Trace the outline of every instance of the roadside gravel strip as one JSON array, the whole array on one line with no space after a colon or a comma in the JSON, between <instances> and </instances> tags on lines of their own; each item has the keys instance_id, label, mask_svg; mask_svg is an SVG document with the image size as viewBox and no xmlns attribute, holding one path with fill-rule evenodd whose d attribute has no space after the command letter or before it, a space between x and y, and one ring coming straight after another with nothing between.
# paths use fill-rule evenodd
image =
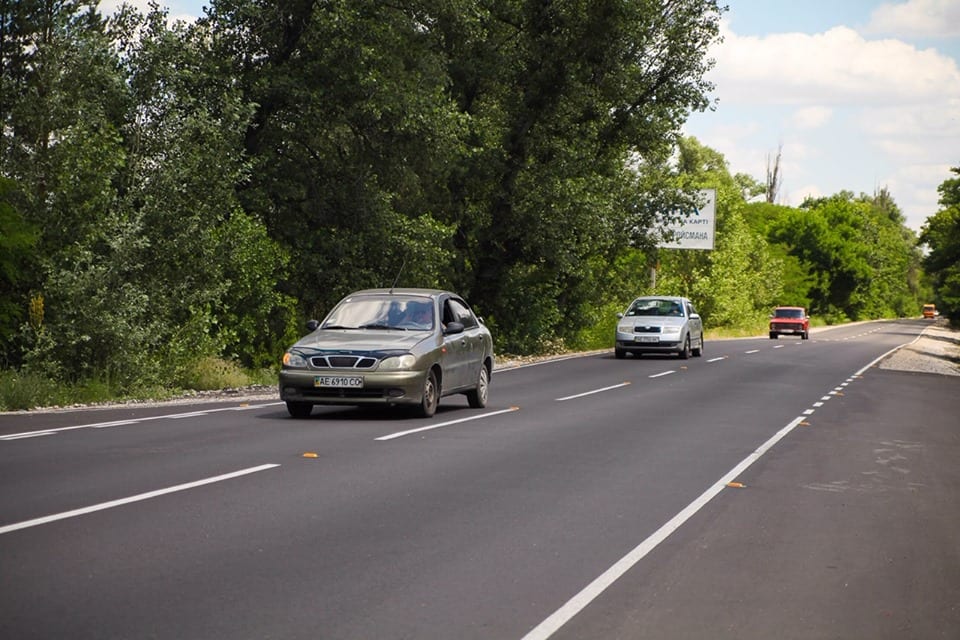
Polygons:
<instances>
[{"instance_id":1,"label":"roadside gravel strip","mask_svg":"<svg viewBox=\"0 0 960 640\"><path fill-rule=\"evenodd\" d=\"M933 326L929 327L914 341L900 348L879 363L879 368L926 373L960 376L960 331L952 330L944 319L938 318Z\"/></svg>"}]
</instances>

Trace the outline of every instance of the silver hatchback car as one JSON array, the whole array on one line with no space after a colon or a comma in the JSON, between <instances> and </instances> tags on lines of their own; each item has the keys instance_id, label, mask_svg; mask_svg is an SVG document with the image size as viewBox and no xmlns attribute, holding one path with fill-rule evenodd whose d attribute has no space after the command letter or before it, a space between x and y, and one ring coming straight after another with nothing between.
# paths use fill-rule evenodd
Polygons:
<instances>
[{"instance_id":1,"label":"silver hatchback car","mask_svg":"<svg viewBox=\"0 0 960 640\"><path fill-rule=\"evenodd\" d=\"M635 299L624 313L619 313L615 339L615 357L622 360L628 352L638 356L644 353L674 353L685 359L691 356L701 356L703 352L703 330L701 318L688 298L674 296L643 296Z\"/></svg>"},{"instance_id":2,"label":"silver hatchback car","mask_svg":"<svg viewBox=\"0 0 960 640\"><path fill-rule=\"evenodd\" d=\"M308 418L314 405L404 405L412 407L423 417L434 416L441 397L453 394L466 394L470 408L486 407L494 359L491 333L460 296L448 291L428 289L374 289L355 292L342 299L320 323L312 319L306 326L311 332L284 353L279 379L279 393L292 417Z\"/></svg>"}]
</instances>

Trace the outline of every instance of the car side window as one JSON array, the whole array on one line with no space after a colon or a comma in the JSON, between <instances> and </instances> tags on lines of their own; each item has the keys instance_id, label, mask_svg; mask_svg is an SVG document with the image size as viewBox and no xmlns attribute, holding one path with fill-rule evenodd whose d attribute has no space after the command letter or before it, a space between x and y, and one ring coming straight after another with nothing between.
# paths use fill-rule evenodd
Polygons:
<instances>
[{"instance_id":1,"label":"car side window","mask_svg":"<svg viewBox=\"0 0 960 640\"><path fill-rule=\"evenodd\" d=\"M462 323L465 329L477 328L478 323L470 309L455 299L450 298L444 306L444 325L450 321L454 321Z\"/></svg>"}]
</instances>

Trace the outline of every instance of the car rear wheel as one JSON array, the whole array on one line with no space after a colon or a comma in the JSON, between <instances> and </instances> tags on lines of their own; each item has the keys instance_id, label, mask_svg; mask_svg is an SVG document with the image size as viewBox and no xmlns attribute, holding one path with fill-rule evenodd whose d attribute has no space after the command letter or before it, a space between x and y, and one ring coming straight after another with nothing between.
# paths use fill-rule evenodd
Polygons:
<instances>
[{"instance_id":1,"label":"car rear wheel","mask_svg":"<svg viewBox=\"0 0 960 640\"><path fill-rule=\"evenodd\" d=\"M313 408L312 403L302 402L287 401L286 404L289 414L294 418L302 419L310 416Z\"/></svg>"},{"instance_id":2,"label":"car rear wheel","mask_svg":"<svg viewBox=\"0 0 960 640\"><path fill-rule=\"evenodd\" d=\"M466 393L469 406L472 408L484 408L487 404L489 388L489 382L490 378L487 366L483 364L480 369L476 388Z\"/></svg>"},{"instance_id":3,"label":"car rear wheel","mask_svg":"<svg viewBox=\"0 0 960 640\"><path fill-rule=\"evenodd\" d=\"M439 390L434 371L429 371L425 382L422 396L418 411L421 417L429 418L435 414L439 403Z\"/></svg>"}]
</instances>

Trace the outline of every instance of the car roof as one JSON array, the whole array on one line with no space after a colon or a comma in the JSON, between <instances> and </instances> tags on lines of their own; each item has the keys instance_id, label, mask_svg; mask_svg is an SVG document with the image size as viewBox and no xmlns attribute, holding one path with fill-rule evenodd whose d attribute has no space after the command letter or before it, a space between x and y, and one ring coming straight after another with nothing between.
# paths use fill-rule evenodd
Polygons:
<instances>
[{"instance_id":1,"label":"car roof","mask_svg":"<svg viewBox=\"0 0 960 640\"><path fill-rule=\"evenodd\" d=\"M776 309L793 309L804 310L805 308L806 307L796 306L780 305L782 306L777 306Z\"/></svg>"},{"instance_id":2,"label":"car roof","mask_svg":"<svg viewBox=\"0 0 960 640\"><path fill-rule=\"evenodd\" d=\"M346 295L342 299L359 296L407 296L429 297L435 300L439 300L447 297L451 297L461 301L465 300L460 295L448 290L425 288L403 287L395 287L391 288L381 288L365 289L352 292Z\"/></svg>"},{"instance_id":3,"label":"car roof","mask_svg":"<svg viewBox=\"0 0 960 640\"><path fill-rule=\"evenodd\" d=\"M687 298L678 296L664 295L646 295L644 296L639 296L633 300L635 301L640 300L665 300L678 301L678 302L687 300Z\"/></svg>"}]
</instances>

